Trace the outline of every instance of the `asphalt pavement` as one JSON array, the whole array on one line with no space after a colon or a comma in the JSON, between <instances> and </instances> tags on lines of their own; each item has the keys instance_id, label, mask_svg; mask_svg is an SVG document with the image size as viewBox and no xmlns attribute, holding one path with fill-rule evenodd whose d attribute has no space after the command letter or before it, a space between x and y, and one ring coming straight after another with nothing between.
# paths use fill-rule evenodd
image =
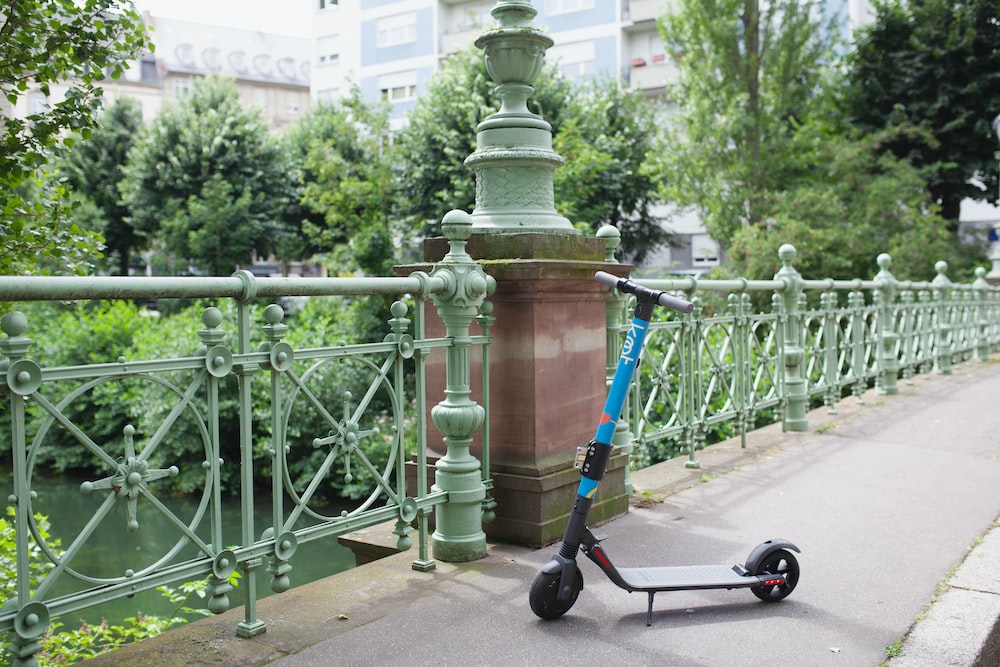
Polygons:
<instances>
[{"instance_id":1,"label":"asphalt pavement","mask_svg":"<svg viewBox=\"0 0 1000 667\"><path fill-rule=\"evenodd\" d=\"M630 513L593 529L606 537L603 546L617 567L742 563L757 544L771 538L787 539L799 547L800 582L790 596L777 604L762 603L747 590L657 593L650 628L646 624L646 596L618 589L581 555L585 587L573 608L559 620L541 621L528 608L528 590L538 570L557 549L557 544L538 550L491 544L487 558L463 564L440 563L429 573L412 570L413 553L401 553L258 602L257 616L267 624L266 632L251 638L237 638L234 628L245 612L237 608L85 663L89 665L273 665L277 667L316 667L332 665L536 665L799 666L932 667L1000 664L1000 531L994 530L1000 510L1000 363L972 361L956 366L952 375L933 374L899 382L899 395L844 399L833 416L823 408L809 413L810 429L804 433L782 433L779 424L750 433L744 449L737 438L699 452L700 470L687 469L679 459L633 473L636 494Z\"/></svg>"}]
</instances>

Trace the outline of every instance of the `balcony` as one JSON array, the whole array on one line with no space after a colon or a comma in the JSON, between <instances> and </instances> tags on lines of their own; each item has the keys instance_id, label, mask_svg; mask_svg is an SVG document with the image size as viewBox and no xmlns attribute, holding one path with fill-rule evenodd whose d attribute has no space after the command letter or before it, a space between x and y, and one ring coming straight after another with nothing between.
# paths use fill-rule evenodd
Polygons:
<instances>
[{"instance_id":1,"label":"balcony","mask_svg":"<svg viewBox=\"0 0 1000 667\"><path fill-rule=\"evenodd\" d=\"M649 60L642 58L634 58L629 62L627 79L631 89L636 89L654 93L662 93L667 84L673 84L679 81L680 72L672 60L661 53Z\"/></svg>"},{"instance_id":2,"label":"balcony","mask_svg":"<svg viewBox=\"0 0 1000 667\"><path fill-rule=\"evenodd\" d=\"M623 3L622 16L622 21L626 24L631 24L638 27L638 25L655 21L659 16L665 12L669 4L668 0L627 0Z\"/></svg>"}]
</instances>

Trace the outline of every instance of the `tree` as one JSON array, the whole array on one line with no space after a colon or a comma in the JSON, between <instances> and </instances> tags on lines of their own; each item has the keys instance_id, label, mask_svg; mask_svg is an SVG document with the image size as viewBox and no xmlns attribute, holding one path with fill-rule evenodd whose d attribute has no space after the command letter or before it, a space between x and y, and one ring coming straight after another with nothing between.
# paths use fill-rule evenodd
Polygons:
<instances>
[{"instance_id":1,"label":"tree","mask_svg":"<svg viewBox=\"0 0 1000 667\"><path fill-rule=\"evenodd\" d=\"M298 168L301 190L296 219L300 221L301 233L297 243L313 251L335 259L341 271L351 272L358 269L369 275L384 275L391 270L395 254L390 203L394 186L392 167L394 150L390 138L388 108L364 103L358 88L354 88L350 96L332 104L320 104L284 135L283 140Z\"/></svg>"},{"instance_id":2,"label":"tree","mask_svg":"<svg viewBox=\"0 0 1000 667\"><path fill-rule=\"evenodd\" d=\"M131 150L120 190L132 213L130 224L149 242L156 242L164 253L172 253L201 272L228 275L240 264L248 264L253 250L265 254L275 248L285 230L282 217L295 194L290 177L291 167L275 139L271 138L257 110L242 108L234 81L217 77L196 81L189 97L163 110Z\"/></svg>"},{"instance_id":3,"label":"tree","mask_svg":"<svg viewBox=\"0 0 1000 667\"><path fill-rule=\"evenodd\" d=\"M799 251L794 264L805 278L851 279L875 275L875 257L886 251L893 257L892 272L899 279L929 280L935 275L934 263L946 259L956 275L969 266L973 249L964 249L953 242L927 192L921 174L907 162L880 149L880 136L859 136L859 132L836 135L815 123L799 128L791 143L798 169L783 189L767 193L765 204L768 216L765 224L742 227L734 236L726 268L729 273L755 279L769 279L774 275L779 247L790 240Z\"/></svg>"},{"instance_id":4,"label":"tree","mask_svg":"<svg viewBox=\"0 0 1000 667\"><path fill-rule=\"evenodd\" d=\"M640 91L627 91L619 81L603 77L581 87L561 112L562 126L554 141L555 149L566 161L554 174L555 201L558 212L576 223L595 231L604 225L613 225L621 231L623 249L629 261L640 263L650 251L670 241L671 235L653 212L657 199L658 185L652 172L643 167L655 149L658 126L655 105L646 99Z\"/></svg>"},{"instance_id":5,"label":"tree","mask_svg":"<svg viewBox=\"0 0 1000 667\"><path fill-rule=\"evenodd\" d=\"M932 198L940 204L943 216L956 232L961 200L967 197L980 200L996 200L997 192L996 137L991 135L990 123L1000 108L1000 0L887 0L875 3L876 22L860 32L850 70L852 109L856 124L867 131L889 131L885 147L899 157L907 159L924 172Z\"/></svg>"},{"instance_id":6,"label":"tree","mask_svg":"<svg viewBox=\"0 0 1000 667\"><path fill-rule=\"evenodd\" d=\"M817 102L822 99L836 38L836 31L821 22L823 4L815 0L778 0L766 4L755 0L678 0L673 11L660 18L660 35L681 69L681 81L668 91L678 108L661 154L664 199L683 207L695 207L711 236L726 246L741 226L762 223L767 193L781 188L795 123L824 110Z\"/></svg>"},{"instance_id":7,"label":"tree","mask_svg":"<svg viewBox=\"0 0 1000 667\"><path fill-rule=\"evenodd\" d=\"M0 93L12 111L29 94L39 93L47 98L44 107L36 108L24 119L5 111L0 121L0 235L5 241L0 256L0 273L24 273L41 270L85 271L88 256L99 250L99 237L79 229L68 219L65 191L41 173L53 154L74 142L73 131L86 138L94 125L102 91L99 83L107 76L118 78L130 61L148 45L148 35L131 3L120 0L15 0L0 7ZM62 100L54 101L54 84L65 84L67 88Z\"/></svg>"},{"instance_id":8,"label":"tree","mask_svg":"<svg viewBox=\"0 0 1000 667\"><path fill-rule=\"evenodd\" d=\"M94 206L100 222L100 227L82 226L102 232L106 247L116 262L116 274L128 275L130 254L140 241L128 220L129 212L123 201L118 185L122 179L129 151L143 125L141 111L137 102L130 98L120 98L99 116L99 123L87 140L76 143L74 149L68 152L61 165L61 172L75 193L85 196Z\"/></svg>"}]
</instances>

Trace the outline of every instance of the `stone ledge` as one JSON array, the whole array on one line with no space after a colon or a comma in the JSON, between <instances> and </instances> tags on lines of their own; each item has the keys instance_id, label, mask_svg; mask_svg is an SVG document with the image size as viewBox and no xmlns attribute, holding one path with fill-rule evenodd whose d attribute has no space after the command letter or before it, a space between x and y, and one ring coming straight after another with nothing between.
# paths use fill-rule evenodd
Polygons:
<instances>
[{"instance_id":1,"label":"stone ledge","mask_svg":"<svg viewBox=\"0 0 1000 667\"><path fill-rule=\"evenodd\" d=\"M940 667L953 665L957 667L994 667L1000 663L1000 573L997 568L1000 558L1000 531L995 526L969 554L949 582L950 588L932 603L926 617L915 624L906 638L900 655L890 661L891 667Z\"/></svg>"}]
</instances>

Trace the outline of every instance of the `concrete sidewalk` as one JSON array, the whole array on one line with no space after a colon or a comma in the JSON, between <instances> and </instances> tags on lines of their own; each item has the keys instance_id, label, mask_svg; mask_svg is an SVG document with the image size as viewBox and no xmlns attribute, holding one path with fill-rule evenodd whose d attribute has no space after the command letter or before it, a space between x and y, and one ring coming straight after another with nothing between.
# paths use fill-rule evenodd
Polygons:
<instances>
[{"instance_id":1,"label":"concrete sidewalk","mask_svg":"<svg viewBox=\"0 0 1000 667\"><path fill-rule=\"evenodd\" d=\"M601 526L605 549L618 566L742 563L755 545L770 538L786 538L800 547L801 578L795 592L780 604L762 604L747 590L661 593L656 596L652 628L645 625L646 597L619 590L581 555L585 587L570 613L556 621L539 621L528 608L527 594L534 576L558 546L535 550L493 544L487 559L465 564L440 563L431 574L411 570L412 553L399 554L258 602L258 617L267 623L267 632L247 640L234 636L243 609L197 622L91 661L87 665L276 665L282 667L341 665L469 665L576 664L712 666L729 665L829 665L873 667L888 660L886 647L892 647L891 667L1000 665L1000 649L991 634L1000 615L1000 531L993 531L1000 507L1000 365L968 361L948 376L932 375L900 383L900 396L864 395L864 406L846 398L832 417L823 409L809 413L810 432L784 435L776 425L750 433L746 450L735 439L699 453L702 469L689 471L679 459L635 473L636 505L629 514Z\"/></svg>"}]
</instances>

